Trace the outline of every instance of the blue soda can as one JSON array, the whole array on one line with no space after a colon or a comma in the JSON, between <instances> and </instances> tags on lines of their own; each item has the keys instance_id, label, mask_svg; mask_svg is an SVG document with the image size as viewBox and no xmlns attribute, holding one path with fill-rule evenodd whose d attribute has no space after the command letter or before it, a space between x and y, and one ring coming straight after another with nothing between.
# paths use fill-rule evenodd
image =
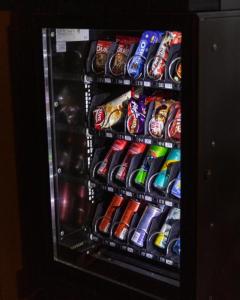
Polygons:
<instances>
[{"instance_id":1,"label":"blue soda can","mask_svg":"<svg viewBox=\"0 0 240 300\"><path fill-rule=\"evenodd\" d=\"M172 249L173 253L179 256L180 256L181 249L181 245L180 238L178 238L175 242Z\"/></svg>"},{"instance_id":2,"label":"blue soda can","mask_svg":"<svg viewBox=\"0 0 240 300\"><path fill-rule=\"evenodd\" d=\"M174 184L172 189L171 192L172 195L180 199L181 197L181 174L179 171L179 173Z\"/></svg>"},{"instance_id":3,"label":"blue soda can","mask_svg":"<svg viewBox=\"0 0 240 300\"><path fill-rule=\"evenodd\" d=\"M160 39L163 34L162 32L152 31L144 31L142 35L134 56L130 59L128 64L127 69L129 76L133 78L133 79L137 79L141 76L148 52L151 45L157 43Z\"/></svg>"},{"instance_id":4,"label":"blue soda can","mask_svg":"<svg viewBox=\"0 0 240 300\"><path fill-rule=\"evenodd\" d=\"M143 248L145 240L147 236L150 225L153 218L159 216L164 211L165 205L161 205L159 208L155 206L151 205L147 205L142 215L135 231L131 239L132 242L136 245Z\"/></svg>"},{"instance_id":5,"label":"blue soda can","mask_svg":"<svg viewBox=\"0 0 240 300\"><path fill-rule=\"evenodd\" d=\"M171 150L167 157L165 162L162 167L154 182L153 183L154 187L158 189L163 190L167 188L169 181L169 179L170 171L174 164L180 162L181 157L181 153L180 149L175 148Z\"/></svg>"}]
</instances>

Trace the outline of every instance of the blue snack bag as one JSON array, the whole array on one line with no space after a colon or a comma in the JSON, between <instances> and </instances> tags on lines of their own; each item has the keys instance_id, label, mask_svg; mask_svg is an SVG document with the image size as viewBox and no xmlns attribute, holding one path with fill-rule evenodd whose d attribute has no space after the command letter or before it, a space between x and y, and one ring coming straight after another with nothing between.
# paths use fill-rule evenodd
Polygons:
<instances>
[{"instance_id":1,"label":"blue snack bag","mask_svg":"<svg viewBox=\"0 0 240 300\"><path fill-rule=\"evenodd\" d=\"M151 45L156 43L159 42L163 34L162 32L154 31L144 31L142 35L134 56L129 60L128 64L127 69L129 76L133 78L134 79L138 79L142 74L143 69L149 49Z\"/></svg>"}]
</instances>

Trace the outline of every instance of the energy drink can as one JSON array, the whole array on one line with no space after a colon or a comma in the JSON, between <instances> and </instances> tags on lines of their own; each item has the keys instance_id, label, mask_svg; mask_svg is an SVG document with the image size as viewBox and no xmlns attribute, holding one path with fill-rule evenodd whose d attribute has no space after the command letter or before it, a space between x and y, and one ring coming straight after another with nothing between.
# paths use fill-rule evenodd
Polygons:
<instances>
[{"instance_id":1,"label":"energy drink can","mask_svg":"<svg viewBox=\"0 0 240 300\"><path fill-rule=\"evenodd\" d=\"M177 163L180 162L181 157L181 153L180 149L175 148L173 149L172 149L168 155L166 160L155 180L153 183L154 187L160 190L162 190L166 189L169 182L169 177L171 168Z\"/></svg>"},{"instance_id":2,"label":"energy drink can","mask_svg":"<svg viewBox=\"0 0 240 300\"><path fill-rule=\"evenodd\" d=\"M147 205L142 215L135 231L131 239L132 242L136 245L143 248L145 240L147 236L149 228L153 218L154 218L160 215L163 211L165 207L164 205L161 205L159 208L152 205Z\"/></svg>"},{"instance_id":3,"label":"energy drink can","mask_svg":"<svg viewBox=\"0 0 240 300\"><path fill-rule=\"evenodd\" d=\"M175 222L180 220L180 209L176 208L172 208L169 212L164 224L163 225L161 229L159 234L158 234L154 243L154 245L164 250L166 250L171 232L172 227Z\"/></svg>"},{"instance_id":4,"label":"energy drink can","mask_svg":"<svg viewBox=\"0 0 240 300\"><path fill-rule=\"evenodd\" d=\"M156 158L164 157L167 154L168 150L166 147L164 147L156 145L152 145L149 149L139 170L135 178L135 182L136 184L144 186L146 181L147 175L151 165L152 160Z\"/></svg>"},{"instance_id":5,"label":"energy drink can","mask_svg":"<svg viewBox=\"0 0 240 300\"><path fill-rule=\"evenodd\" d=\"M106 211L103 218L100 223L98 228L100 232L104 233L108 233L114 215L117 209L118 208L123 204L124 200L124 199L122 196L118 195L114 195L111 202Z\"/></svg>"},{"instance_id":6,"label":"energy drink can","mask_svg":"<svg viewBox=\"0 0 240 300\"><path fill-rule=\"evenodd\" d=\"M116 179L122 182L125 182L127 175L128 170L132 159L135 155L141 154L145 151L146 145L147 144L141 143L132 143L130 146L128 151L116 175Z\"/></svg>"},{"instance_id":7,"label":"energy drink can","mask_svg":"<svg viewBox=\"0 0 240 300\"><path fill-rule=\"evenodd\" d=\"M181 174L179 171L179 173L174 184L172 189L171 192L172 195L180 199L181 197Z\"/></svg>"},{"instance_id":8,"label":"energy drink can","mask_svg":"<svg viewBox=\"0 0 240 300\"><path fill-rule=\"evenodd\" d=\"M128 143L127 141L123 140L115 140L113 144L105 157L100 165L100 166L97 171L97 174L101 176L106 177L108 173L111 160L113 156L116 152L124 150Z\"/></svg>"},{"instance_id":9,"label":"energy drink can","mask_svg":"<svg viewBox=\"0 0 240 300\"><path fill-rule=\"evenodd\" d=\"M134 215L138 210L140 206L140 202L139 202L135 200L131 199L128 203L126 208L116 229L114 233L114 236L119 239L122 240L123 240L126 238L131 221Z\"/></svg>"}]
</instances>

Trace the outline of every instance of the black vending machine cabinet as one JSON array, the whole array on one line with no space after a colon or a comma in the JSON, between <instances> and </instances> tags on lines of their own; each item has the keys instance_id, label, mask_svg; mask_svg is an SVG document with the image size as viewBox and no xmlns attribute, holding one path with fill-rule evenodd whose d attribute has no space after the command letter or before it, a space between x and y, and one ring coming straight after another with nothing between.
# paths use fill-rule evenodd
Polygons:
<instances>
[{"instance_id":1,"label":"black vending machine cabinet","mask_svg":"<svg viewBox=\"0 0 240 300\"><path fill-rule=\"evenodd\" d=\"M157 12L132 14L121 11L115 17L107 11L99 16L96 11L84 10L77 14L39 14L17 18L13 23L12 56L13 78L15 83L14 104L16 127L16 137L22 219L23 251L28 272L28 280L36 287L44 287L59 293L58 299L106 299L130 297L134 299L203 300L237 299L240 291L238 286L240 209L238 185L240 165L240 134L238 128L240 86L238 82L240 75L240 11L188 12Z\"/></svg>"}]
</instances>

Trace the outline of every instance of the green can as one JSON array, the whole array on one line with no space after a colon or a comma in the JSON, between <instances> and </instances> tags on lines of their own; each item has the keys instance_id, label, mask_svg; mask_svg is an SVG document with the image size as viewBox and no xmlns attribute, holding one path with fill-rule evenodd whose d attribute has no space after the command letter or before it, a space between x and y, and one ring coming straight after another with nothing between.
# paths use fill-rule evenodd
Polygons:
<instances>
[{"instance_id":1,"label":"green can","mask_svg":"<svg viewBox=\"0 0 240 300\"><path fill-rule=\"evenodd\" d=\"M168 148L161 146L156 145L152 145L149 149L140 168L140 169L137 173L136 177L135 178L135 183L139 185L144 186L146 181L147 175L151 165L152 160L156 158L164 157L167 153L168 152Z\"/></svg>"}]
</instances>

